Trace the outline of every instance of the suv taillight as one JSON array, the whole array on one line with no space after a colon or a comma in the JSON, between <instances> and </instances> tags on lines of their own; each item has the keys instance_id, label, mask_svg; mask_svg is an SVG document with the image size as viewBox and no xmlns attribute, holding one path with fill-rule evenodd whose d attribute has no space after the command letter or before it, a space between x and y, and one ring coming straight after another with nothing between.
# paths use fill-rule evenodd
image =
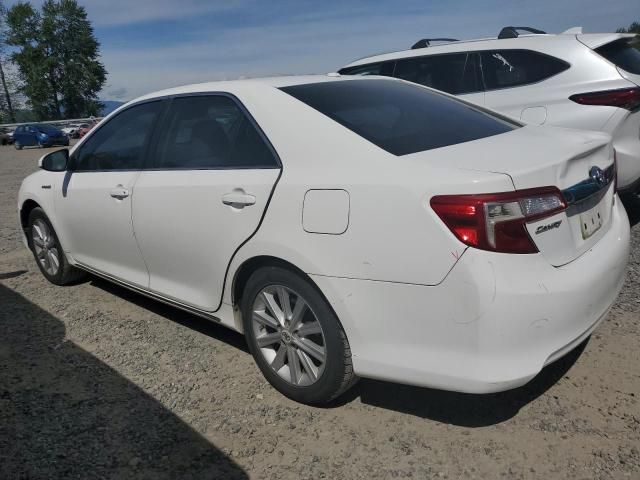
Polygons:
<instances>
[{"instance_id":1,"label":"suv taillight","mask_svg":"<svg viewBox=\"0 0 640 480\"><path fill-rule=\"evenodd\" d=\"M556 214L566 209L566 203L560 191L555 186L538 188L491 194L449 195L433 196L430 202L432 208L456 237L465 244L480 249L508 253L537 253L538 249L530 237L526 228L526 223Z\"/></svg>"},{"instance_id":2,"label":"suv taillight","mask_svg":"<svg viewBox=\"0 0 640 480\"><path fill-rule=\"evenodd\" d=\"M640 107L640 87L627 88L577 94L570 96L569 99L577 103L586 105L612 106L626 109L630 111Z\"/></svg>"}]
</instances>

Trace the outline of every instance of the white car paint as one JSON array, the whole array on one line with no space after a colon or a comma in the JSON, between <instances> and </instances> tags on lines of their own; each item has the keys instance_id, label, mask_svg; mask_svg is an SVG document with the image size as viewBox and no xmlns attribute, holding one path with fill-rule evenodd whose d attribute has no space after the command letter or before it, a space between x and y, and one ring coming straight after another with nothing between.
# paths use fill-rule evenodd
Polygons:
<instances>
[{"instance_id":1,"label":"white car paint","mask_svg":"<svg viewBox=\"0 0 640 480\"><path fill-rule=\"evenodd\" d=\"M606 217L600 231L583 241L573 219L564 212L527 225L535 229L559 218L563 226L548 233L544 239L532 234L540 253L524 254L496 253L469 247L455 237L429 204L436 195L502 192L545 186L565 189L588 178L590 166L607 169L614 163L610 137L604 134L531 126L483 139L397 157L371 143L279 89L284 86L323 82L349 82L355 78L312 76L198 84L154 93L125 105L100 122L104 125L130 105L149 99L210 92L225 92L238 98L262 130L282 161L282 169L138 171L124 172L53 172L41 170L23 180L17 204L21 212L36 202L47 213L71 263L242 332L234 289L238 271L255 257L273 257L300 269L315 283L338 316L350 343L356 375L467 392L498 391L524 384L546 364L560 357L594 330L609 309L622 286L629 249L629 223L611 184L599 204ZM99 130L99 125L72 149L73 154ZM234 201L254 197L243 209Z\"/></svg>"},{"instance_id":2,"label":"white car paint","mask_svg":"<svg viewBox=\"0 0 640 480\"><path fill-rule=\"evenodd\" d=\"M503 113L511 117L530 123L600 131L610 134L618 154L618 182L620 190L640 191L640 110L630 111L619 107L582 105L570 100L570 96L581 93L628 88L640 86L640 76L626 72L592 50L616 40L635 36L631 34L576 34L573 29L562 34L522 35L517 38L490 38L439 44L428 47L369 56L350 63L345 68L403 59L435 55L493 50L511 50L522 49L545 54L564 61L571 65L568 69L537 83L459 95L463 99Z\"/></svg>"}]
</instances>

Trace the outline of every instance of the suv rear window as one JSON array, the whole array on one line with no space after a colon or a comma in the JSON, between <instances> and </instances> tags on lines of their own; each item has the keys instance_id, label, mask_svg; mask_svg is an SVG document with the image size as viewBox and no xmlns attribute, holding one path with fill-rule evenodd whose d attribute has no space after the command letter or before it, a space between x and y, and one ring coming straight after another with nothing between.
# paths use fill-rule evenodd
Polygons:
<instances>
[{"instance_id":1,"label":"suv rear window","mask_svg":"<svg viewBox=\"0 0 640 480\"><path fill-rule=\"evenodd\" d=\"M388 152L399 156L475 140L504 133L516 129L519 125L480 109L417 85L394 80L374 79L359 79L308 84L283 87L282 90Z\"/></svg>"},{"instance_id":2,"label":"suv rear window","mask_svg":"<svg viewBox=\"0 0 640 480\"><path fill-rule=\"evenodd\" d=\"M497 50L493 51L482 52L482 67L486 90L514 87L539 82L555 75L569 68L569 64L557 58L529 50Z\"/></svg>"},{"instance_id":3,"label":"suv rear window","mask_svg":"<svg viewBox=\"0 0 640 480\"><path fill-rule=\"evenodd\" d=\"M631 39L627 38L619 40L604 45L594 50L599 54L621 69L633 74L640 74L640 40L636 37Z\"/></svg>"}]
</instances>

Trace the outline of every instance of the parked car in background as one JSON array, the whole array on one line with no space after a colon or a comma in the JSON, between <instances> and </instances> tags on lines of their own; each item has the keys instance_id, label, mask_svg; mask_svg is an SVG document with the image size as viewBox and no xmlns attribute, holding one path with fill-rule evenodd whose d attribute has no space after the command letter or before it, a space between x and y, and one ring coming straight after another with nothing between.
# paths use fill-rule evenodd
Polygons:
<instances>
[{"instance_id":1,"label":"parked car in background","mask_svg":"<svg viewBox=\"0 0 640 480\"><path fill-rule=\"evenodd\" d=\"M609 134L524 125L426 87L394 79L326 75L217 82L176 88L141 97L109 116L72 149L55 151L40 159L41 170L24 179L17 202L25 240L45 278L61 286L86 271L244 333L257 365L276 389L296 400L309 403L328 402L351 386L358 376L467 392L493 392L520 386L585 340L602 321L623 285L629 250L629 220L615 192L615 155Z\"/></svg>"},{"instance_id":2,"label":"parked car in background","mask_svg":"<svg viewBox=\"0 0 640 480\"><path fill-rule=\"evenodd\" d=\"M634 34L583 34L578 27L554 36L530 27L504 27L497 38L462 41L451 39L421 39L409 50L373 56L358 60L341 69L339 73L347 75L381 75L392 76L441 90L532 124L542 124L602 131L611 134L617 153L619 190L634 193L640 190L640 54L637 48L639 40Z\"/></svg>"},{"instance_id":3,"label":"parked car in background","mask_svg":"<svg viewBox=\"0 0 640 480\"><path fill-rule=\"evenodd\" d=\"M13 143L13 131L7 128L1 128L0 131L0 143L3 145L8 145Z\"/></svg>"},{"instance_id":4,"label":"parked car in background","mask_svg":"<svg viewBox=\"0 0 640 480\"><path fill-rule=\"evenodd\" d=\"M77 131L77 138L81 138L83 137L97 125L97 121L93 123L85 123L80 125Z\"/></svg>"},{"instance_id":5,"label":"parked car in background","mask_svg":"<svg viewBox=\"0 0 640 480\"><path fill-rule=\"evenodd\" d=\"M57 145L69 146L69 138L59 129L50 125L44 124L33 124L29 125L21 125L17 127L14 133L14 147L19 150L26 146L36 146L40 148L49 147Z\"/></svg>"},{"instance_id":6,"label":"parked car in background","mask_svg":"<svg viewBox=\"0 0 640 480\"><path fill-rule=\"evenodd\" d=\"M70 124L72 125L68 125L61 129L64 134L66 135L70 138L79 138L79 136L78 131L81 126L80 124Z\"/></svg>"}]
</instances>

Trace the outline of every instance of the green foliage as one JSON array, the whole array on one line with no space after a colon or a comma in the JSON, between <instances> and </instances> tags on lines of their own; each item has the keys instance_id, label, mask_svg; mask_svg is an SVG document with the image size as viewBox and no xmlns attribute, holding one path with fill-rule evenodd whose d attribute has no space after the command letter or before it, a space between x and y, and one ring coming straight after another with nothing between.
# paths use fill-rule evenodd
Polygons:
<instances>
[{"instance_id":1,"label":"green foliage","mask_svg":"<svg viewBox=\"0 0 640 480\"><path fill-rule=\"evenodd\" d=\"M616 30L616 33L631 33L640 34L640 23L638 22L634 22L627 28L623 27Z\"/></svg>"},{"instance_id":2,"label":"green foliage","mask_svg":"<svg viewBox=\"0 0 640 480\"><path fill-rule=\"evenodd\" d=\"M75 0L46 0L39 12L28 2L18 2L7 12L7 24L9 28L7 43L18 48L12 55L13 61L17 64L22 81L22 90L36 116L41 119L78 118L97 114L101 106L96 96L106 81L106 70L99 60L99 45L85 11Z\"/></svg>"}]
</instances>

